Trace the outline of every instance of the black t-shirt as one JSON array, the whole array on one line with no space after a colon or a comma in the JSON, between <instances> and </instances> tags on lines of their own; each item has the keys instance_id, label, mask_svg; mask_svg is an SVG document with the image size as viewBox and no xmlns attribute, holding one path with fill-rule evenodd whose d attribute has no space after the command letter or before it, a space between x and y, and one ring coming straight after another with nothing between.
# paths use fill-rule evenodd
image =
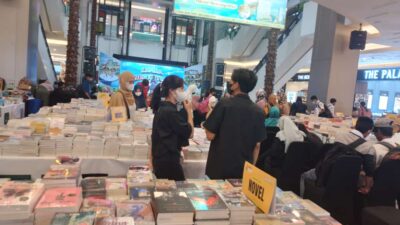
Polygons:
<instances>
[{"instance_id":1,"label":"black t-shirt","mask_svg":"<svg viewBox=\"0 0 400 225\"><path fill-rule=\"evenodd\" d=\"M159 162L171 161L175 161L179 162L181 148L183 143L189 139L192 132L192 128L188 122L178 113L176 105L169 102L161 102L160 107L158 111L155 115L153 122L152 139L152 155L154 163Z\"/></svg>"},{"instance_id":2,"label":"black t-shirt","mask_svg":"<svg viewBox=\"0 0 400 225\"><path fill-rule=\"evenodd\" d=\"M261 109L254 103L250 99L248 95L241 94L231 98L221 100L215 107L211 115L203 125L209 131L216 134L215 138L211 143L206 169L206 174L212 179L218 179L241 178L243 174L244 161L253 162L253 151L257 143L263 141L266 137L266 131L264 125L264 115Z\"/></svg>"}]
</instances>

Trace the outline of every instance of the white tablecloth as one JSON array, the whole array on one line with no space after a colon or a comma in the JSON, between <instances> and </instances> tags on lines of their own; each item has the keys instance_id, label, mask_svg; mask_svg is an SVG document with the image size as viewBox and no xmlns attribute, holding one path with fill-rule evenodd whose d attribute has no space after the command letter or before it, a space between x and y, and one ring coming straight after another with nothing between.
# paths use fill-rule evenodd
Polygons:
<instances>
[{"instance_id":1,"label":"white tablecloth","mask_svg":"<svg viewBox=\"0 0 400 225\"><path fill-rule=\"evenodd\" d=\"M25 175L30 174L33 180L34 179L40 178L49 168L54 161L55 157L8 157L4 156L0 158L0 175ZM81 174L94 173L106 173L110 176L126 176L129 166L133 164L142 165L147 164L147 160L124 159L102 158L82 158ZM205 167L206 161L202 160L186 160L183 165L185 175L187 179L203 178L205 174Z\"/></svg>"}]
</instances>

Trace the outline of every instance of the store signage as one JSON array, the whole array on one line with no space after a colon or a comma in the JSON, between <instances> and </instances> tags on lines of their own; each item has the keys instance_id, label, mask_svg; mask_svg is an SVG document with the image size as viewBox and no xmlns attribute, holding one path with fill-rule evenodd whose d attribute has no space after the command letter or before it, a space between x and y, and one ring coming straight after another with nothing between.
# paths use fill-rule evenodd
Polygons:
<instances>
[{"instance_id":1,"label":"store signage","mask_svg":"<svg viewBox=\"0 0 400 225\"><path fill-rule=\"evenodd\" d=\"M383 69L374 69L360 70L358 71L357 80L371 81L376 80L400 80L400 68L385 68Z\"/></svg>"},{"instance_id":2,"label":"store signage","mask_svg":"<svg viewBox=\"0 0 400 225\"><path fill-rule=\"evenodd\" d=\"M310 79L310 74L308 73L299 73L295 75L292 79L292 81L309 81Z\"/></svg>"},{"instance_id":3,"label":"store signage","mask_svg":"<svg viewBox=\"0 0 400 225\"><path fill-rule=\"evenodd\" d=\"M243 176L242 189L243 193L259 208L265 213L269 213L275 194L276 185L276 179L253 165L247 162L246 161L244 168Z\"/></svg>"}]
</instances>

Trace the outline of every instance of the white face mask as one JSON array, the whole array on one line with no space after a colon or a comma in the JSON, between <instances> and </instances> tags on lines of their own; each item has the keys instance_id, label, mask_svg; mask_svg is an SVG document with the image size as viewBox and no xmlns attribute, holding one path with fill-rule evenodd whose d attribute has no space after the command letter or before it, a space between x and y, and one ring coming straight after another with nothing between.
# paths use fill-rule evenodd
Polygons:
<instances>
[{"instance_id":1,"label":"white face mask","mask_svg":"<svg viewBox=\"0 0 400 225\"><path fill-rule=\"evenodd\" d=\"M137 96L141 96L142 94L142 92L135 92L136 97Z\"/></svg>"},{"instance_id":2,"label":"white face mask","mask_svg":"<svg viewBox=\"0 0 400 225\"><path fill-rule=\"evenodd\" d=\"M180 90L176 90L175 92L176 96L176 101L181 103L182 102L186 100L186 94L185 92Z\"/></svg>"},{"instance_id":3,"label":"white face mask","mask_svg":"<svg viewBox=\"0 0 400 225\"><path fill-rule=\"evenodd\" d=\"M128 82L126 84L126 88L131 91L133 91L134 87L134 84L132 84Z\"/></svg>"}]
</instances>

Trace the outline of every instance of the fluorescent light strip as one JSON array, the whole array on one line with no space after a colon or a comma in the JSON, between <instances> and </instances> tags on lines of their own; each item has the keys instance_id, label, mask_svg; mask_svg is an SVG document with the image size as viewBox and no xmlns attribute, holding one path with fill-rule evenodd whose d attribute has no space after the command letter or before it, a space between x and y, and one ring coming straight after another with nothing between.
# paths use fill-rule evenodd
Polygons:
<instances>
[{"instance_id":1,"label":"fluorescent light strip","mask_svg":"<svg viewBox=\"0 0 400 225\"><path fill-rule=\"evenodd\" d=\"M62 57L66 57L66 55L64 54L51 53L51 56L57 56Z\"/></svg>"},{"instance_id":2,"label":"fluorescent light strip","mask_svg":"<svg viewBox=\"0 0 400 225\"><path fill-rule=\"evenodd\" d=\"M60 45L64 45L66 46L68 42L64 40L51 39L47 39L48 44Z\"/></svg>"},{"instance_id":3,"label":"fluorescent light strip","mask_svg":"<svg viewBox=\"0 0 400 225\"><path fill-rule=\"evenodd\" d=\"M144 6L134 5L132 5L132 8L135 9L139 9L141 10L154 12L159 13L165 14L165 10L160 9L156 9ZM114 6L119 7L119 3L117 2L106 2L106 5Z\"/></svg>"},{"instance_id":4,"label":"fluorescent light strip","mask_svg":"<svg viewBox=\"0 0 400 225\"><path fill-rule=\"evenodd\" d=\"M248 67L250 67L258 65L259 61L250 61L246 62L232 61L224 61L224 63L230 66Z\"/></svg>"}]
</instances>

